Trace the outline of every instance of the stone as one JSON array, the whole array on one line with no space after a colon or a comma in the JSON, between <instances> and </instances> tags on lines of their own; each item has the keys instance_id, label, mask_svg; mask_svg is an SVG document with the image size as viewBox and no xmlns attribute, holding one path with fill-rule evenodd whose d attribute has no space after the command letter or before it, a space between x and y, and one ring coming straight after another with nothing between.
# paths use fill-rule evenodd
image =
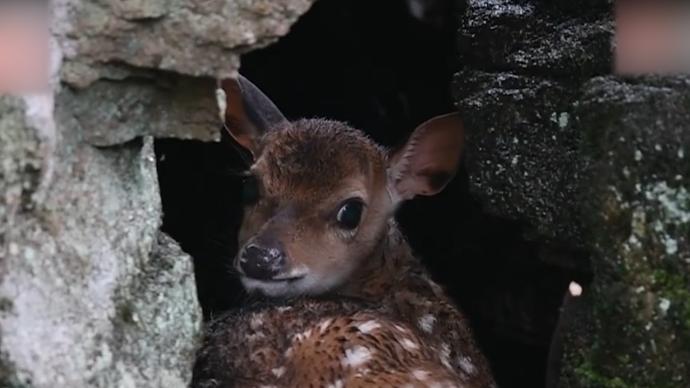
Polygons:
<instances>
[{"instance_id":1,"label":"stone","mask_svg":"<svg viewBox=\"0 0 690 388\"><path fill-rule=\"evenodd\" d=\"M31 124L31 114L46 114L37 102L28 99L4 98L2 121L2 178L2 211L0 299L3 303L0 312L2 383L11 386L118 386L127 381L144 386L185 386L189 379L195 336L200 327L200 312L196 299L191 258L179 251L174 242L158 235L160 206L151 138L138 139L109 149L98 149L80 141L78 133L83 130L58 104L55 113L54 152L45 154L46 145ZM138 322L124 321L122 310L137 318ZM44 166L53 163L51 176L46 176Z\"/></svg>"},{"instance_id":2,"label":"stone","mask_svg":"<svg viewBox=\"0 0 690 388\"><path fill-rule=\"evenodd\" d=\"M61 43L66 58L61 77L65 82L83 87L107 74L108 70L102 64L120 63L140 68L154 68L195 76L228 77L239 67L239 55L248 49L267 45L288 32L291 24L310 7L312 0L297 0L276 2L264 0L249 0L188 2L180 0L128 1L109 2L101 1L61 0L60 13L69 16L70 23L62 25L57 31L64 37Z\"/></svg>"},{"instance_id":3,"label":"stone","mask_svg":"<svg viewBox=\"0 0 690 388\"><path fill-rule=\"evenodd\" d=\"M462 92L457 101L467 129L467 141L465 165L468 172L471 193L482 201L488 212L508 218L523 220L531 229L531 236L554 241L566 241L576 247L582 246L582 229L578 221L576 201L580 160L578 149L580 136L573 126L573 103L577 92L562 83L541 77L506 73L490 73L466 69L456 75L454 89Z\"/></svg>"},{"instance_id":4,"label":"stone","mask_svg":"<svg viewBox=\"0 0 690 388\"><path fill-rule=\"evenodd\" d=\"M578 185L582 159L578 155L580 133L573 124L576 119L573 115L581 83L590 77L610 72L611 52L610 42L613 30L609 6L602 2L586 12L580 11L576 17L551 4L535 1L475 0L467 2L458 36L463 70L456 75L454 88L457 105L465 121L468 139L466 152L471 191L486 204L488 210L498 216L525 221L531 239L542 239L552 243L565 243L578 249L584 248L581 225L576 215L575 192Z\"/></svg>"},{"instance_id":5,"label":"stone","mask_svg":"<svg viewBox=\"0 0 690 388\"><path fill-rule=\"evenodd\" d=\"M458 38L462 63L466 66L479 69L491 69L497 71L515 71L531 75L543 75L550 78L577 79L610 72L612 60L610 43L613 31L613 22L610 16L610 5L602 4L597 7L587 7L578 2L576 16L563 12L564 7L537 1L485 0L470 0L462 20Z\"/></svg>"},{"instance_id":6,"label":"stone","mask_svg":"<svg viewBox=\"0 0 690 388\"><path fill-rule=\"evenodd\" d=\"M690 163L686 162L690 140L690 78L683 76L625 78L611 75L613 23L610 0L579 3L497 0L468 0L459 34L463 67L455 77L454 90L458 107L464 118L467 134L466 162L471 191L492 214L522 222L528 238L543 246L549 263L592 273L593 279L574 303L564 306L549 360L548 387L598 387L687 386L690 382L690 184Z\"/></svg>"},{"instance_id":7,"label":"stone","mask_svg":"<svg viewBox=\"0 0 690 388\"><path fill-rule=\"evenodd\" d=\"M88 128L84 133L84 140L96 146L106 146L120 144L144 135L211 141L219 140L219 119L215 96L215 81L210 78L186 76L164 72L136 71L137 77L118 80L98 80L85 89L63 88L59 98L69 105L70 112L83 128Z\"/></svg>"},{"instance_id":8,"label":"stone","mask_svg":"<svg viewBox=\"0 0 690 388\"><path fill-rule=\"evenodd\" d=\"M60 0L52 2L51 80L50 89L34 95L0 97L0 387L187 387L202 322L191 257L180 250L176 242L159 231L162 213L152 136L211 141L219 139L220 118L215 96L215 78L235 74L240 53L270 43L287 32L298 16L309 8L310 0L296 0L279 3L257 0L186 2L169 0L104 2L98 1Z\"/></svg>"},{"instance_id":9,"label":"stone","mask_svg":"<svg viewBox=\"0 0 690 388\"><path fill-rule=\"evenodd\" d=\"M623 80L610 76L594 78L586 84L578 114L584 135L583 154L592 160L584 175L582 213L590 241L595 278L590 291L590 320L578 320L577 324L591 326L594 330L586 337L571 335L565 356L568 362L561 380L561 386L687 386L690 382L690 164L686 160L690 139L687 127L690 122L690 77L645 78Z\"/></svg>"},{"instance_id":10,"label":"stone","mask_svg":"<svg viewBox=\"0 0 690 388\"><path fill-rule=\"evenodd\" d=\"M93 127L88 140L97 145L112 145L142 135L218 141L220 122L215 100L215 79L234 75L239 67L239 55L251 48L263 47L287 33L291 24L310 7L312 0L293 0L286 2L251 0L188 2L177 0L94 2L75 0L60 0L54 7L58 17L54 27L62 57L60 77L77 101L79 118ZM86 88L95 82L94 88Z\"/></svg>"}]
</instances>

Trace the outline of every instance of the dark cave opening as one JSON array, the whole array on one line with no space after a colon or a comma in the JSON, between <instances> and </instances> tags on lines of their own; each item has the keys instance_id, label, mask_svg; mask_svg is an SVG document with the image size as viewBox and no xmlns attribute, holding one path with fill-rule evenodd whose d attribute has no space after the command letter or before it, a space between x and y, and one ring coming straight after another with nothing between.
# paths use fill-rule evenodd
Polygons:
<instances>
[{"instance_id":1,"label":"dark cave opening","mask_svg":"<svg viewBox=\"0 0 690 388\"><path fill-rule=\"evenodd\" d=\"M455 37L458 10L452 11L455 1L439 1L422 20L413 16L406 1L382 1L376 2L327 0L317 2L284 39L266 48L243 56L241 72L263 90L289 118L320 116L344 121L364 131L382 145L391 146L401 143L418 124L435 115L454 110L450 87L453 73L458 70ZM399 212L398 219L413 248L472 321L478 342L491 362L498 384L503 387L543 386L549 345L564 291L571 280L582 280L586 275L554 266L539 259L540 243L525 240L522 225L485 214L480 205L470 194L466 175L463 170L439 196L410 200ZM194 259L199 298L206 318L241 304L244 292L228 270L235 248L235 235L241 219L240 198L240 177L235 174L244 163L225 135L219 144L174 140L157 140L158 170L164 211L163 230L175 238Z\"/></svg>"}]
</instances>

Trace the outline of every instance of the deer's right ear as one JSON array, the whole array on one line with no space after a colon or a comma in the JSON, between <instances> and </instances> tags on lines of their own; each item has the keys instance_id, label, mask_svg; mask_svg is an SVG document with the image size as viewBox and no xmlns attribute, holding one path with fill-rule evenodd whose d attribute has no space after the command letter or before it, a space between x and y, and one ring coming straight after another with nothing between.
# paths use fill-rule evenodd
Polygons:
<instances>
[{"instance_id":1,"label":"deer's right ear","mask_svg":"<svg viewBox=\"0 0 690 388\"><path fill-rule=\"evenodd\" d=\"M267 132L277 127L281 127L288 122L283 115L271 100L252 83L243 76L238 74L237 78L230 78L220 81L218 92L219 105L222 112L224 108L224 117L225 127L229 134L242 146L251 152L253 156L257 156L260 138Z\"/></svg>"},{"instance_id":2,"label":"deer's right ear","mask_svg":"<svg viewBox=\"0 0 690 388\"><path fill-rule=\"evenodd\" d=\"M407 200L419 195L433 195L441 191L454 176L457 170L464 144L464 129L462 121L458 113L452 113L435 117L419 125L411 135L404 147L390 157L388 173L389 177L389 192L396 201Z\"/></svg>"}]
</instances>

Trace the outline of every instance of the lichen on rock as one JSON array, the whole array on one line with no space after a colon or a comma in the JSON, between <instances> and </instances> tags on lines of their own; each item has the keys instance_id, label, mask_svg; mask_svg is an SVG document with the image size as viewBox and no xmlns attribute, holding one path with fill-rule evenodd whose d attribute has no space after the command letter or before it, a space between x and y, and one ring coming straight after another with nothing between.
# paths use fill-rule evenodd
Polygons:
<instances>
[{"instance_id":1,"label":"lichen on rock","mask_svg":"<svg viewBox=\"0 0 690 388\"><path fill-rule=\"evenodd\" d=\"M50 90L32 96L0 96L0 387L135 387L185 387L190 379L195 346L202 325L191 260L172 239L160 233L161 207L152 136L207 140L218 140L219 117L214 94L215 77L236 73L240 53L267 44L282 35L311 2L299 0L278 3L256 0L187 2L166 0L103 2L60 0L49 3L52 11L51 63L52 73Z\"/></svg>"},{"instance_id":2,"label":"lichen on rock","mask_svg":"<svg viewBox=\"0 0 690 388\"><path fill-rule=\"evenodd\" d=\"M580 3L497 0L468 2L459 36L463 69L456 75L455 90L459 109L464 115L468 134L467 167L472 191L492 213L525 223L530 239L588 253L594 280L574 305L566 309L557 335L563 342L560 369L551 386L576 387L682 387L690 385L690 165L687 161L690 138L687 129L690 119L690 82L686 76L624 78L611 75L613 18L611 1L596 0ZM584 256L552 262L568 267L576 262L585 270L590 265Z\"/></svg>"},{"instance_id":3,"label":"lichen on rock","mask_svg":"<svg viewBox=\"0 0 690 388\"><path fill-rule=\"evenodd\" d=\"M605 378L623 386L686 386L690 377L690 196L690 164L683 162L684 149L690 142L686 125L690 122L688 78L643 78L625 81L611 77L599 77L585 84L579 116L585 138L582 152L592 159L583 186L582 212L592 245L593 264L596 276L592 288L594 332L589 340L590 347L570 350L579 355L579 365L573 365L577 378Z\"/></svg>"}]
</instances>

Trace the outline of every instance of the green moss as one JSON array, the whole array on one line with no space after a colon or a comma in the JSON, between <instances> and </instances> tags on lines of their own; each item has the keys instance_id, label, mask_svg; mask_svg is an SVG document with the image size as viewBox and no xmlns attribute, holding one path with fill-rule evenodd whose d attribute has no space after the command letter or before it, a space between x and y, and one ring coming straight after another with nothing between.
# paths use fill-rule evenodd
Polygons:
<instances>
[{"instance_id":1,"label":"green moss","mask_svg":"<svg viewBox=\"0 0 690 388\"><path fill-rule=\"evenodd\" d=\"M636 386L625 381L620 377L608 377L604 376L594 369L590 361L588 360L573 369L578 379L584 387L611 388L635 388Z\"/></svg>"},{"instance_id":2,"label":"green moss","mask_svg":"<svg viewBox=\"0 0 690 388\"><path fill-rule=\"evenodd\" d=\"M681 333L684 333L686 341L690 341L690 284L684 277L677 273L672 273L668 270L658 269L653 272L653 278L654 284L658 291L657 292L660 296L669 300L671 304L668 313L670 317L682 327Z\"/></svg>"}]
</instances>

